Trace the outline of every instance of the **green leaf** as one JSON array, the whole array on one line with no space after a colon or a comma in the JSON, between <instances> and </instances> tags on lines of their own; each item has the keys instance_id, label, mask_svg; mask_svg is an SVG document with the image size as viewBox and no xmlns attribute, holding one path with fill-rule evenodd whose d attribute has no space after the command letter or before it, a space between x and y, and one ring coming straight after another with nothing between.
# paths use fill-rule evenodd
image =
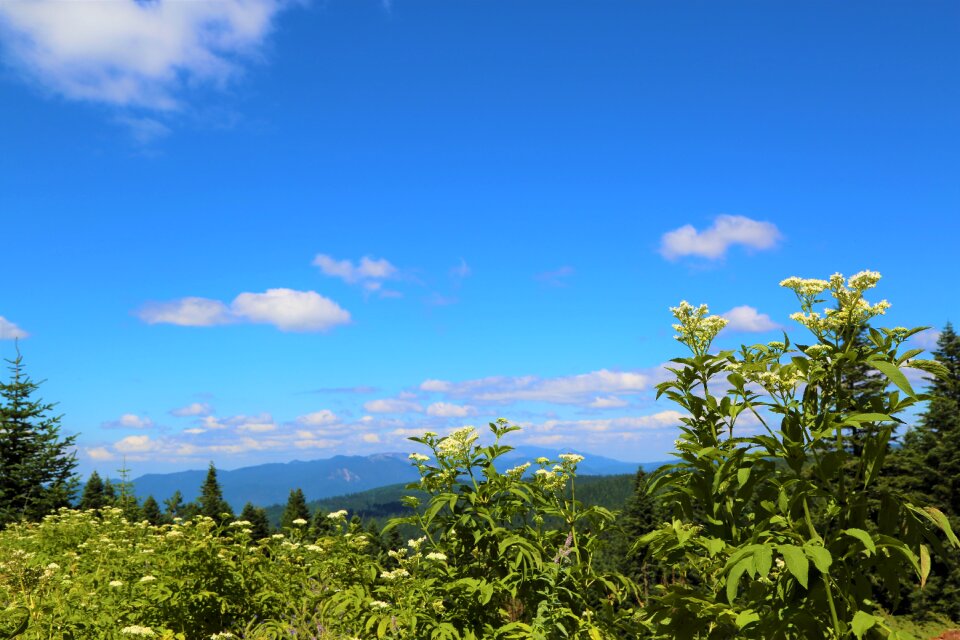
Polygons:
<instances>
[{"instance_id":1,"label":"green leaf","mask_svg":"<svg viewBox=\"0 0 960 640\"><path fill-rule=\"evenodd\" d=\"M857 611L852 620L851 630L858 639L862 639L865 633L877 623L878 619L874 616L863 611Z\"/></svg>"},{"instance_id":2,"label":"green leaf","mask_svg":"<svg viewBox=\"0 0 960 640\"><path fill-rule=\"evenodd\" d=\"M906 377L895 364L880 360L868 360L869 364L881 372L892 382L905 393L909 396L915 398L916 394L913 390Z\"/></svg>"},{"instance_id":3,"label":"green leaf","mask_svg":"<svg viewBox=\"0 0 960 640\"><path fill-rule=\"evenodd\" d=\"M728 602L732 603L736 597L741 576L752 566L753 562L752 557L748 557L741 560L733 566L727 577L726 594Z\"/></svg>"},{"instance_id":4,"label":"green leaf","mask_svg":"<svg viewBox=\"0 0 960 640\"><path fill-rule=\"evenodd\" d=\"M13 638L25 632L29 624L30 614L29 610L25 607L21 606L0 611L0 638Z\"/></svg>"},{"instance_id":5,"label":"green leaf","mask_svg":"<svg viewBox=\"0 0 960 640\"><path fill-rule=\"evenodd\" d=\"M869 533L862 529L856 528L842 530L842 533L855 538L862 542L867 552L868 557L876 552L876 546L872 538Z\"/></svg>"},{"instance_id":6,"label":"green leaf","mask_svg":"<svg viewBox=\"0 0 960 640\"><path fill-rule=\"evenodd\" d=\"M847 418L847 422L854 422L858 423L867 422L885 422L896 421L896 419L886 414L880 413L859 413L851 415Z\"/></svg>"},{"instance_id":7,"label":"green leaf","mask_svg":"<svg viewBox=\"0 0 960 640\"><path fill-rule=\"evenodd\" d=\"M769 576L772 566L772 547L765 545L763 545L758 547L754 554L754 566L758 574L763 577Z\"/></svg>"},{"instance_id":8,"label":"green leaf","mask_svg":"<svg viewBox=\"0 0 960 640\"><path fill-rule=\"evenodd\" d=\"M931 567L931 560L929 551L926 545L920 545L920 569L921 589L925 586Z\"/></svg>"},{"instance_id":9,"label":"green leaf","mask_svg":"<svg viewBox=\"0 0 960 640\"><path fill-rule=\"evenodd\" d=\"M751 467L743 467L737 470L737 475L738 483L741 488L746 484L749 479L751 472Z\"/></svg>"},{"instance_id":10,"label":"green leaf","mask_svg":"<svg viewBox=\"0 0 960 640\"><path fill-rule=\"evenodd\" d=\"M739 629L742 629L752 623L760 620L759 614L752 610L746 609L738 614L735 621Z\"/></svg>"},{"instance_id":11,"label":"green leaf","mask_svg":"<svg viewBox=\"0 0 960 640\"><path fill-rule=\"evenodd\" d=\"M831 565L833 561L832 555L829 550L821 546L808 543L804 545L803 549L808 558L811 560L820 573L824 574L828 574Z\"/></svg>"},{"instance_id":12,"label":"green leaf","mask_svg":"<svg viewBox=\"0 0 960 640\"><path fill-rule=\"evenodd\" d=\"M794 577L804 588L808 588L808 582L809 562L802 548L794 545L779 545L778 549L782 555L788 570Z\"/></svg>"}]
</instances>

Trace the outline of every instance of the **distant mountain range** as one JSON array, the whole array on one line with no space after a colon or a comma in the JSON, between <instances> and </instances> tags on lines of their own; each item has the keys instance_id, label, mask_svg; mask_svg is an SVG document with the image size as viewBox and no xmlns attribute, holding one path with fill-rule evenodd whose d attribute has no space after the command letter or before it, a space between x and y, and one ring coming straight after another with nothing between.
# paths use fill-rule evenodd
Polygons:
<instances>
[{"instance_id":1,"label":"distant mountain range","mask_svg":"<svg viewBox=\"0 0 960 640\"><path fill-rule=\"evenodd\" d=\"M366 456L337 456L325 459L256 465L232 470L218 470L218 477L225 499L237 511L248 501L263 506L286 503L291 489L301 488L309 501L361 492L384 486L416 481L419 475L404 453L383 453ZM196 500L207 473L206 469L162 474L147 474L132 480L136 495L142 499L149 495L161 502L179 490L185 501ZM578 473L585 475L607 475L634 474L639 466L649 471L664 463L630 463L591 454L582 454L586 459L578 466ZM500 457L500 468L509 468L543 456L554 459L563 451L522 446Z\"/></svg>"}]
</instances>

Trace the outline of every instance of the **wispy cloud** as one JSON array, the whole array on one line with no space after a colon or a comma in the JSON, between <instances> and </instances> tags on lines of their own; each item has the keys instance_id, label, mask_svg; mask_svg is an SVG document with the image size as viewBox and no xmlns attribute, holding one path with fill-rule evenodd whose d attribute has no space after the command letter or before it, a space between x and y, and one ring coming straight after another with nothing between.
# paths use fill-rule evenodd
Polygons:
<instances>
[{"instance_id":1,"label":"wispy cloud","mask_svg":"<svg viewBox=\"0 0 960 640\"><path fill-rule=\"evenodd\" d=\"M400 413L423 412L423 407L418 403L410 400L389 398L367 401L363 406L365 411L372 413Z\"/></svg>"},{"instance_id":2,"label":"wispy cloud","mask_svg":"<svg viewBox=\"0 0 960 640\"><path fill-rule=\"evenodd\" d=\"M118 419L102 423L102 428L115 429L146 429L154 427L154 423L150 418L142 417L132 413L128 413L120 416Z\"/></svg>"},{"instance_id":3,"label":"wispy cloud","mask_svg":"<svg viewBox=\"0 0 960 640\"><path fill-rule=\"evenodd\" d=\"M941 335L940 330L929 329L912 336L911 341L915 343L916 347L931 351L937 348L937 343Z\"/></svg>"},{"instance_id":4,"label":"wispy cloud","mask_svg":"<svg viewBox=\"0 0 960 640\"><path fill-rule=\"evenodd\" d=\"M780 325L773 321L768 314L759 313L757 309L748 305L743 305L732 308L721 316L729 321L725 329L729 331L750 332L763 332L780 328Z\"/></svg>"},{"instance_id":5,"label":"wispy cloud","mask_svg":"<svg viewBox=\"0 0 960 640\"><path fill-rule=\"evenodd\" d=\"M739 245L758 250L772 249L783 236L773 223L758 221L742 216L720 215L715 220L712 226L702 231L688 224L664 234L661 239L660 253L670 261L685 256L697 256L712 260L723 258L730 246Z\"/></svg>"},{"instance_id":6,"label":"wispy cloud","mask_svg":"<svg viewBox=\"0 0 960 640\"><path fill-rule=\"evenodd\" d=\"M588 405L599 395L611 396L640 393L650 388L654 377L649 373L612 371L603 369L584 374L551 378L541 378L534 376L513 377L499 376L456 382L432 379L424 381L420 386L421 391L440 393L455 398L469 399L474 402L501 404L525 401Z\"/></svg>"},{"instance_id":7,"label":"wispy cloud","mask_svg":"<svg viewBox=\"0 0 960 640\"><path fill-rule=\"evenodd\" d=\"M573 267L569 266L562 266L557 269L540 273L535 275L534 279L544 284L555 287L564 287L568 285L570 278L574 275L575 271Z\"/></svg>"},{"instance_id":8,"label":"wispy cloud","mask_svg":"<svg viewBox=\"0 0 960 640\"><path fill-rule=\"evenodd\" d=\"M287 4L280 0L225 0L202 2L120 0L109 2L65 2L58 0L0 2L0 35L9 60L28 76L46 88L69 99L101 103L119 107L169 111L183 107L180 96L187 88L200 84L222 86L240 74L242 63L256 58L277 14Z\"/></svg>"},{"instance_id":9,"label":"wispy cloud","mask_svg":"<svg viewBox=\"0 0 960 640\"><path fill-rule=\"evenodd\" d=\"M350 322L350 313L342 308L335 302L313 291L300 291L278 287L262 293L240 293L229 306L220 301L204 298L190 297L168 302L153 302L146 305L137 312L138 317L149 324L171 324L183 326L213 326L238 322L270 324L283 331L304 332L322 332Z\"/></svg>"},{"instance_id":10,"label":"wispy cloud","mask_svg":"<svg viewBox=\"0 0 960 640\"><path fill-rule=\"evenodd\" d=\"M338 278L349 284L358 284L370 292L377 292L383 297L401 297L400 292L382 289L384 281L398 277L399 270L386 259L375 259L365 255L356 263L348 259L338 260L326 254L318 254L312 262L325 276Z\"/></svg>"},{"instance_id":11,"label":"wispy cloud","mask_svg":"<svg viewBox=\"0 0 960 640\"><path fill-rule=\"evenodd\" d=\"M14 323L1 316L0 317L0 340L7 340L28 338L29 334Z\"/></svg>"},{"instance_id":12,"label":"wispy cloud","mask_svg":"<svg viewBox=\"0 0 960 640\"><path fill-rule=\"evenodd\" d=\"M435 417L454 418L452 417L460 418L474 415L478 412L475 407L468 405L460 405L444 402L436 402L428 406L426 411L427 415Z\"/></svg>"},{"instance_id":13,"label":"wispy cloud","mask_svg":"<svg viewBox=\"0 0 960 640\"><path fill-rule=\"evenodd\" d=\"M183 407L177 408L170 411L170 415L177 417L191 417L212 415L214 409L207 403L203 403L195 402Z\"/></svg>"}]
</instances>

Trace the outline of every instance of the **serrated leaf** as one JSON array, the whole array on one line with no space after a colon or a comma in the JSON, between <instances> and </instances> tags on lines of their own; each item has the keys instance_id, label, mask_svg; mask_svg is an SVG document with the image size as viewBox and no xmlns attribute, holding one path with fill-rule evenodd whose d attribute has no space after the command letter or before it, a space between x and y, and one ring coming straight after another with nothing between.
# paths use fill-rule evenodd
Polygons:
<instances>
[{"instance_id":1,"label":"serrated leaf","mask_svg":"<svg viewBox=\"0 0 960 640\"><path fill-rule=\"evenodd\" d=\"M857 611L853 618L851 625L851 630L858 639L862 639L865 633L877 623L877 617L863 611Z\"/></svg>"},{"instance_id":2,"label":"serrated leaf","mask_svg":"<svg viewBox=\"0 0 960 640\"><path fill-rule=\"evenodd\" d=\"M931 569L931 560L929 551L926 545L920 545L920 570L921 590L925 585Z\"/></svg>"},{"instance_id":3,"label":"serrated leaf","mask_svg":"<svg viewBox=\"0 0 960 640\"><path fill-rule=\"evenodd\" d=\"M916 397L916 393L913 390L906 377L896 365L885 361L877 360L869 360L868 363L875 368L880 371L892 382L905 393L911 397Z\"/></svg>"},{"instance_id":4,"label":"serrated leaf","mask_svg":"<svg viewBox=\"0 0 960 640\"><path fill-rule=\"evenodd\" d=\"M808 587L809 562L802 548L794 545L779 545L778 549L782 555L785 563L788 570L794 577L804 588Z\"/></svg>"}]
</instances>

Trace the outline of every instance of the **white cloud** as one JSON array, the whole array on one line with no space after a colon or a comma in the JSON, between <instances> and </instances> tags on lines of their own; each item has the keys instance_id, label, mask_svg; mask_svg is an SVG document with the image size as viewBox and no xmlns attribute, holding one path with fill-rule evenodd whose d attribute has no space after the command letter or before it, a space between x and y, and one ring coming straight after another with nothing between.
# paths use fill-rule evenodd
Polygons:
<instances>
[{"instance_id":1,"label":"white cloud","mask_svg":"<svg viewBox=\"0 0 960 640\"><path fill-rule=\"evenodd\" d=\"M378 399L366 402L363 406L365 411L372 413L399 413L422 412L424 408L419 404L410 400L392 399Z\"/></svg>"},{"instance_id":2,"label":"white cloud","mask_svg":"<svg viewBox=\"0 0 960 640\"><path fill-rule=\"evenodd\" d=\"M774 223L756 221L743 216L719 215L711 227L700 232L689 224L664 234L661 239L660 253L667 259L674 260L679 257L691 255L712 259L723 258L730 246L737 244L758 250L769 249L775 246L782 236Z\"/></svg>"},{"instance_id":3,"label":"white cloud","mask_svg":"<svg viewBox=\"0 0 960 640\"><path fill-rule=\"evenodd\" d=\"M180 108L179 94L184 88L204 84L221 86L239 74L241 60L253 58L271 29L272 20L285 3L279 0L219 0L215 2L187 2L175 0L90 2L51 0L0 2L0 35L9 60L46 88L71 99L103 103L119 107L136 107L166 111Z\"/></svg>"},{"instance_id":4,"label":"white cloud","mask_svg":"<svg viewBox=\"0 0 960 640\"><path fill-rule=\"evenodd\" d=\"M5 339L21 339L26 338L30 335L15 324L2 316L0 316L0 340Z\"/></svg>"},{"instance_id":5,"label":"white cloud","mask_svg":"<svg viewBox=\"0 0 960 640\"><path fill-rule=\"evenodd\" d=\"M426 413L431 416L440 417L466 417L471 415L475 415L477 411L475 407L468 405L460 405L444 402L437 402L428 406Z\"/></svg>"},{"instance_id":6,"label":"white cloud","mask_svg":"<svg viewBox=\"0 0 960 640\"><path fill-rule=\"evenodd\" d=\"M138 435L134 436L127 436L114 444L112 448L121 453L146 453L156 448L157 443L151 439L148 435Z\"/></svg>"},{"instance_id":7,"label":"white cloud","mask_svg":"<svg viewBox=\"0 0 960 640\"><path fill-rule=\"evenodd\" d=\"M200 297L188 297L169 302L149 303L138 312L138 317L149 324L172 324L182 326L210 326L226 324L234 321L229 309L225 304L219 301Z\"/></svg>"},{"instance_id":8,"label":"white cloud","mask_svg":"<svg viewBox=\"0 0 960 640\"><path fill-rule=\"evenodd\" d=\"M468 398L476 402L505 403L521 401L536 401L563 404L588 404L598 395L634 394L648 389L652 381L651 375L637 372L617 372L605 369L583 374L543 379L534 376L514 377L491 377L455 383L441 380L426 380L420 386L421 390L441 393L460 398Z\"/></svg>"},{"instance_id":9,"label":"white cloud","mask_svg":"<svg viewBox=\"0 0 960 640\"><path fill-rule=\"evenodd\" d=\"M171 129L159 121L153 118L124 116L116 118L116 122L126 128L136 143L143 145L147 145L170 134Z\"/></svg>"},{"instance_id":10,"label":"white cloud","mask_svg":"<svg viewBox=\"0 0 960 640\"><path fill-rule=\"evenodd\" d=\"M183 407L171 410L170 414L176 417L205 416L209 416L213 411L212 407L207 403L203 403L195 402Z\"/></svg>"},{"instance_id":11,"label":"white cloud","mask_svg":"<svg viewBox=\"0 0 960 640\"><path fill-rule=\"evenodd\" d=\"M348 259L338 260L326 254L318 254L311 263L318 267L324 275L339 278L350 284L361 282L369 290L379 289L382 280L393 278L397 275L398 269L385 259L375 259L365 256L357 264Z\"/></svg>"},{"instance_id":12,"label":"white cloud","mask_svg":"<svg viewBox=\"0 0 960 640\"><path fill-rule=\"evenodd\" d=\"M372 433L368 433L361 436L362 441L366 443L377 443L382 442L378 434Z\"/></svg>"},{"instance_id":13,"label":"white cloud","mask_svg":"<svg viewBox=\"0 0 960 640\"><path fill-rule=\"evenodd\" d=\"M229 307L219 301L205 298L189 297L170 302L158 303L148 303L136 315L149 324L163 323L184 326L211 326L239 322L270 324L284 331L307 332L326 331L338 325L349 323L351 318L350 313L342 308L335 302L313 291L301 291L284 288L275 288L262 293L242 293L235 298Z\"/></svg>"},{"instance_id":14,"label":"white cloud","mask_svg":"<svg viewBox=\"0 0 960 640\"><path fill-rule=\"evenodd\" d=\"M268 290L264 293L243 293L236 297L231 307L236 315L252 322L271 324L285 331L309 332L314 331L325 331L350 321L350 314L333 301L313 291L299 291L282 288Z\"/></svg>"},{"instance_id":15,"label":"white cloud","mask_svg":"<svg viewBox=\"0 0 960 640\"><path fill-rule=\"evenodd\" d=\"M85 449L87 456L92 459L99 461L107 461L112 460L116 457L105 447L94 447Z\"/></svg>"},{"instance_id":16,"label":"white cloud","mask_svg":"<svg viewBox=\"0 0 960 640\"><path fill-rule=\"evenodd\" d=\"M721 315L730 322L724 329L732 331L753 332L763 332L772 330L781 327L777 323L772 320L768 314L759 314L757 309L748 305L741 305L733 308Z\"/></svg>"},{"instance_id":17,"label":"white cloud","mask_svg":"<svg viewBox=\"0 0 960 640\"><path fill-rule=\"evenodd\" d=\"M628 402L622 398L614 396L609 396L603 397L597 396L593 401L589 403L589 407L597 409L603 409L620 408L628 405Z\"/></svg>"},{"instance_id":18,"label":"white cloud","mask_svg":"<svg viewBox=\"0 0 960 640\"><path fill-rule=\"evenodd\" d=\"M926 350L931 351L938 347L937 343L941 335L940 331L933 329L928 329L911 337L911 341L916 344L916 348L922 348ZM2 329L0 329L0 335L2 335Z\"/></svg>"},{"instance_id":19,"label":"white cloud","mask_svg":"<svg viewBox=\"0 0 960 640\"><path fill-rule=\"evenodd\" d=\"M338 421L336 414L329 410L324 409L319 411L300 416L296 420L298 423L309 426L318 426L332 424Z\"/></svg>"}]
</instances>

